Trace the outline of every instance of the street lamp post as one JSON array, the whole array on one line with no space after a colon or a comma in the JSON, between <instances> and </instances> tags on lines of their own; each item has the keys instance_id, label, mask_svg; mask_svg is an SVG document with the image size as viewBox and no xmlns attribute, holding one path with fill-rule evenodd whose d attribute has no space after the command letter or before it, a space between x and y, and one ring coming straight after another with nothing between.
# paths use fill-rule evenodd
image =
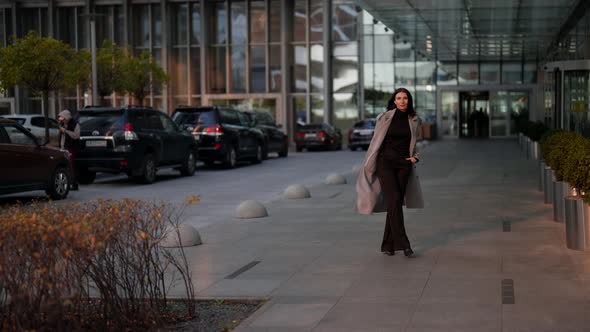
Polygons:
<instances>
[{"instance_id":1,"label":"street lamp post","mask_svg":"<svg viewBox=\"0 0 590 332\"><path fill-rule=\"evenodd\" d=\"M92 76L92 105L98 105L98 86L97 79L96 42L96 18L100 16L104 16L103 14L91 13L79 15L89 19L90 34L90 48L91 54Z\"/></svg>"}]
</instances>

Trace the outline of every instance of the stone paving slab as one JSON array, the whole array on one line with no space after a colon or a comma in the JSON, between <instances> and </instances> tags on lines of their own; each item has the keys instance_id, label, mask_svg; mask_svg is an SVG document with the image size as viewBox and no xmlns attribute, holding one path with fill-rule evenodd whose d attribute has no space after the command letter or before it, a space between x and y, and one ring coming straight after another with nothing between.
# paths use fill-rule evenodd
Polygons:
<instances>
[{"instance_id":1,"label":"stone paving slab","mask_svg":"<svg viewBox=\"0 0 590 332\"><path fill-rule=\"evenodd\" d=\"M386 215L360 216L353 211L355 174L346 174L348 184L309 186L312 198L299 200L288 200L280 197L267 203L269 217L249 220L229 219L200 229L204 244L187 250L197 287L197 295L204 298L241 297L269 299L262 308L238 327L237 331L572 331L587 331L590 321L590 254L568 250L564 243L564 225L552 221L552 207L543 203L543 194L537 190L537 164L526 159L513 140L449 140L435 142L422 152L420 174L426 201L425 210L405 210L407 232L417 256L408 260L401 252L391 257L382 255L379 250ZM512 286L513 304L503 298L503 283ZM226 276L240 272L231 279Z\"/></svg>"}]
</instances>

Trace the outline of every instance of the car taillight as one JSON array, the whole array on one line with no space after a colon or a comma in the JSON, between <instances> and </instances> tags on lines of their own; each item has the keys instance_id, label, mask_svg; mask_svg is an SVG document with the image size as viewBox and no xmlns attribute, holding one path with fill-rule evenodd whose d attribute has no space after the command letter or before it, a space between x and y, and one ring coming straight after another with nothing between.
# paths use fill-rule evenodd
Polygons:
<instances>
[{"instance_id":1,"label":"car taillight","mask_svg":"<svg viewBox=\"0 0 590 332\"><path fill-rule=\"evenodd\" d=\"M204 131L204 135L216 136L220 136L223 135L223 128L219 125L214 126L206 127Z\"/></svg>"},{"instance_id":2,"label":"car taillight","mask_svg":"<svg viewBox=\"0 0 590 332\"><path fill-rule=\"evenodd\" d=\"M320 137L326 137L328 136L326 132L322 131L319 132L315 134L317 135L315 136Z\"/></svg>"},{"instance_id":3,"label":"car taillight","mask_svg":"<svg viewBox=\"0 0 590 332\"><path fill-rule=\"evenodd\" d=\"M298 139L303 139L305 136L305 134L301 132L297 132L295 135L295 138Z\"/></svg>"},{"instance_id":4,"label":"car taillight","mask_svg":"<svg viewBox=\"0 0 590 332\"><path fill-rule=\"evenodd\" d=\"M133 131L133 127L131 123L126 123L124 127L125 130L124 133L125 140L129 141L134 140L138 140L138 138L137 134Z\"/></svg>"}]
</instances>

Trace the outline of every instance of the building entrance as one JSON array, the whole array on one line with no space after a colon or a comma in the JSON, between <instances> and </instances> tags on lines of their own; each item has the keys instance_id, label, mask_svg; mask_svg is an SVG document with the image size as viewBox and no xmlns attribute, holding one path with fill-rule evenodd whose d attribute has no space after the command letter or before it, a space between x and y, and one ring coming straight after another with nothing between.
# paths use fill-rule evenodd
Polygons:
<instances>
[{"instance_id":1,"label":"building entrance","mask_svg":"<svg viewBox=\"0 0 590 332\"><path fill-rule=\"evenodd\" d=\"M485 138L489 137L489 91L470 91L468 92L460 92L459 113L459 137L474 137Z\"/></svg>"}]
</instances>

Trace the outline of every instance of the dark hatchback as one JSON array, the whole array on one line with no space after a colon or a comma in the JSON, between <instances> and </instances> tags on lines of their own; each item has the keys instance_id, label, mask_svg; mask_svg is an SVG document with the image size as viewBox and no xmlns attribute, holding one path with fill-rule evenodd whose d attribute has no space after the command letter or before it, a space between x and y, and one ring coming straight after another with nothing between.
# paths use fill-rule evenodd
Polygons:
<instances>
[{"instance_id":1,"label":"dark hatchback","mask_svg":"<svg viewBox=\"0 0 590 332\"><path fill-rule=\"evenodd\" d=\"M305 148L309 151L315 149L325 149L340 150L342 147L342 135L339 129L335 128L329 124L325 123L320 124L311 124L299 126L295 135L296 150L299 152Z\"/></svg>"},{"instance_id":2,"label":"dark hatchback","mask_svg":"<svg viewBox=\"0 0 590 332\"><path fill-rule=\"evenodd\" d=\"M348 136L349 140L348 146L350 150L354 151L358 148L363 148L361 149L367 150L374 134L375 129L376 121L375 119L366 119L355 123L349 131Z\"/></svg>"},{"instance_id":3,"label":"dark hatchback","mask_svg":"<svg viewBox=\"0 0 590 332\"><path fill-rule=\"evenodd\" d=\"M93 183L97 172L124 173L142 183L151 183L155 181L157 169L172 168L179 170L184 176L192 176L195 172L198 155L197 146L191 135L179 129L173 121L165 114L157 110L145 107L126 106L118 108L90 107L79 111L79 120L81 128L80 147L76 160L79 173L79 182L84 184Z\"/></svg>"},{"instance_id":4,"label":"dark hatchback","mask_svg":"<svg viewBox=\"0 0 590 332\"><path fill-rule=\"evenodd\" d=\"M287 135L281 130L281 126L276 124L275 121L271 115L265 112L259 111L243 111L248 117L252 126L261 130L264 135L265 147L263 153L264 160L268 157L268 153L277 152L279 157L286 157L288 153L289 144Z\"/></svg>"},{"instance_id":5,"label":"dark hatchback","mask_svg":"<svg viewBox=\"0 0 590 332\"><path fill-rule=\"evenodd\" d=\"M249 160L255 163L259 163L263 160L264 136L261 130L251 127L250 121L244 113L234 109L219 106L205 107L178 107L173 113L172 118L179 127L192 134L199 147L199 159L209 166L219 161L229 168L234 168L239 160Z\"/></svg>"},{"instance_id":6,"label":"dark hatchback","mask_svg":"<svg viewBox=\"0 0 590 332\"><path fill-rule=\"evenodd\" d=\"M65 199L69 193L70 173L69 161L67 152L54 148L44 146L25 128L11 120L0 119L0 170L0 195L37 190L44 190L53 199Z\"/></svg>"}]
</instances>

